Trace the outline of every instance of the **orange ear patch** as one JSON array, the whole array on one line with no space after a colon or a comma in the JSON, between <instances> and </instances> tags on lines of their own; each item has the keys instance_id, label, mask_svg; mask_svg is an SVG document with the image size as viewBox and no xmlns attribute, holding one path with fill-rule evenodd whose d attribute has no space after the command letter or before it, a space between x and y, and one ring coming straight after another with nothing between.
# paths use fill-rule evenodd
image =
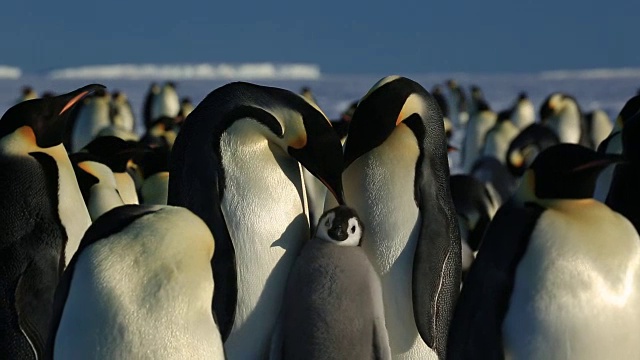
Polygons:
<instances>
[{"instance_id":1,"label":"orange ear patch","mask_svg":"<svg viewBox=\"0 0 640 360\"><path fill-rule=\"evenodd\" d=\"M85 91L71 99L64 107L60 112L59 115L63 114L64 112L68 110L72 107L80 100L85 97L88 93L88 91Z\"/></svg>"},{"instance_id":2,"label":"orange ear patch","mask_svg":"<svg viewBox=\"0 0 640 360\"><path fill-rule=\"evenodd\" d=\"M28 126L21 126L17 131L20 137L24 139L26 141L30 143L36 143L36 137L34 132L32 128Z\"/></svg>"},{"instance_id":3,"label":"orange ear patch","mask_svg":"<svg viewBox=\"0 0 640 360\"><path fill-rule=\"evenodd\" d=\"M293 140L289 145L291 147L295 149L301 149L306 146L307 142L307 139L306 134L301 134L301 135L294 139Z\"/></svg>"}]
</instances>

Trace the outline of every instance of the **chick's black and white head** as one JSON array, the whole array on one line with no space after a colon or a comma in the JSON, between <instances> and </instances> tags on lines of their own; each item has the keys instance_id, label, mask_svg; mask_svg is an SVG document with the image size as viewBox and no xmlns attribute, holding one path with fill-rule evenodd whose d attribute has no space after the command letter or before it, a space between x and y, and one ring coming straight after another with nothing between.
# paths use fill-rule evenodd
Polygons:
<instances>
[{"instance_id":1,"label":"chick's black and white head","mask_svg":"<svg viewBox=\"0 0 640 360\"><path fill-rule=\"evenodd\" d=\"M346 206L339 206L325 212L321 217L318 224L316 232L316 237L325 241L341 246L359 246L361 242L362 236L364 231L364 227L355 210Z\"/></svg>"}]
</instances>

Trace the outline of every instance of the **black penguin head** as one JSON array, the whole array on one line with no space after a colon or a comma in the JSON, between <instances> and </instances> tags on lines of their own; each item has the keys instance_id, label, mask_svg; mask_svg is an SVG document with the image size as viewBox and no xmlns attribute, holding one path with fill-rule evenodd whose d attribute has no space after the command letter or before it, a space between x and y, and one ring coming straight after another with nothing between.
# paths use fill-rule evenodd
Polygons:
<instances>
[{"instance_id":1,"label":"black penguin head","mask_svg":"<svg viewBox=\"0 0 640 360\"><path fill-rule=\"evenodd\" d=\"M502 123L506 121L510 121L511 115L511 110L504 110L500 112L499 112L497 116L496 122L498 123Z\"/></svg>"},{"instance_id":2,"label":"black penguin head","mask_svg":"<svg viewBox=\"0 0 640 360\"><path fill-rule=\"evenodd\" d=\"M428 131L433 132L432 138L435 142L439 137L436 126L440 126L443 141L442 154L446 155L446 147L442 112L435 100L421 85L407 78L395 76L389 76L378 81L360 102L354 113L345 147L345 169L361 156L382 144L393 132L401 124L408 126L413 132L419 144L422 144ZM432 123L434 127L428 130L426 122Z\"/></svg>"},{"instance_id":3,"label":"black penguin head","mask_svg":"<svg viewBox=\"0 0 640 360\"><path fill-rule=\"evenodd\" d=\"M89 153L97 157L101 163L106 165L115 173L122 173L126 171L128 162L134 158L137 155L145 151L145 147L136 142L126 141L120 138L113 136L101 136L94 139L81 150L88 153Z\"/></svg>"},{"instance_id":4,"label":"black penguin head","mask_svg":"<svg viewBox=\"0 0 640 360\"><path fill-rule=\"evenodd\" d=\"M527 93L523 91L524 92L520 92L518 96L518 101L528 100L528 97Z\"/></svg>"},{"instance_id":5,"label":"black penguin head","mask_svg":"<svg viewBox=\"0 0 640 360\"><path fill-rule=\"evenodd\" d=\"M320 218L316 232L316 237L325 241L336 244L340 246L360 246L364 230L364 226L354 209L344 206L339 206L325 212Z\"/></svg>"},{"instance_id":6,"label":"black penguin head","mask_svg":"<svg viewBox=\"0 0 640 360\"><path fill-rule=\"evenodd\" d=\"M547 148L537 156L529 170L533 177L533 184L529 181L529 186L533 185L536 199L582 199L591 198L595 189L596 181L599 174L604 168L613 163L621 161L623 157L616 155L598 153L588 148L575 144L564 143Z\"/></svg>"},{"instance_id":7,"label":"black penguin head","mask_svg":"<svg viewBox=\"0 0 640 360\"><path fill-rule=\"evenodd\" d=\"M64 137L66 126L70 111L77 102L81 100L90 93L99 89L104 89L103 85L92 84L63 95L30 100L19 103L11 108L4 114L0 120L0 138L8 135L20 128L25 126L31 129L35 137L35 142L39 148L48 148L61 144Z\"/></svg>"}]
</instances>

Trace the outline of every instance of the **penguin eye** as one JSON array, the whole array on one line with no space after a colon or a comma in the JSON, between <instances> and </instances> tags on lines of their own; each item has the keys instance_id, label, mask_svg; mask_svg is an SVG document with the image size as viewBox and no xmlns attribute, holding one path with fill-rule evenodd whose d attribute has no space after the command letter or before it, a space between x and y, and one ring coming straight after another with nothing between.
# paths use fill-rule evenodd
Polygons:
<instances>
[{"instance_id":1,"label":"penguin eye","mask_svg":"<svg viewBox=\"0 0 640 360\"><path fill-rule=\"evenodd\" d=\"M328 218L325 222L325 226L328 227L330 227L330 221Z\"/></svg>"},{"instance_id":2,"label":"penguin eye","mask_svg":"<svg viewBox=\"0 0 640 360\"><path fill-rule=\"evenodd\" d=\"M350 229L350 233L353 234L354 234L356 230L356 226L354 224Z\"/></svg>"}]
</instances>

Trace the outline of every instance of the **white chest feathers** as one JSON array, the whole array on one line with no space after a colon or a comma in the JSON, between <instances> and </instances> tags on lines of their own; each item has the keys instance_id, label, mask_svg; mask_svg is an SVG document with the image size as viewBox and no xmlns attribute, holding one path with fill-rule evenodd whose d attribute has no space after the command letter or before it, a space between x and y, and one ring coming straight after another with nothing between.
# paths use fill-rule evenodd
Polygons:
<instances>
[{"instance_id":1,"label":"white chest feathers","mask_svg":"<svg viewBox=\"0 0 640 360\"><path fill-rule=\"evenodd\" d=\"M112 209L125 204L117 190L116 181L113 173L110 168L103 164L91 161L86 161L78 163L78 167L97 178L99 182L90 188L90 196L87 205L91 218L94 221L102 215Z\"/></svg>"},{"instance_id":2,"label":"white chest feathers","mask_svg":"<svg viewBox=\"0 0 640 360\"><path fill-rule=\"evenodd\" d=\"M366 233L362 243L362 247L380 276L383 290L386 325L388 331L391 350L394 359L427 359L435 357L435 353L424 344L417 331L413 314L412 287L411 283L415 250L421 222L418 208L415 202L415 170L420 151L417 141L412 131L406 125L400 124L383 144L358 158L343 172L343 180L346 202L356 210L364 224Z\"/></svg>"},{"instance_id":3,"label":"white chest feathers","mask_svg":"<svg viewBox=\"0 0 640 360\"><path fill-rule=\"evenodd\" d=\"M278 146L269 141L252 120L238 120L221 137L220 145L226 185L222 202L222 209L235 251L237 277L238 281L236 314L233 329L224 346L230 358L249 359L261 358L267 353L271 336L280 308L289 271L302 246L309 238L309 226L304 204L304 187L300 165Z\"/></svg>"},{"instance_id":4,"label":"white chest feathers","mask_svg":"<svg viewBox=\"0 0 640 360\"><path fill-rule=\"evenodd\" d=\"M221 339L212 315L213 278L210 265L214 244L212 236L204 222L184 208L166 207L161 210L136 220L122 231L96 242L85 249L76 264L63 314L56 337L54 358L65 359L223 359Z\"/></svg>"},{"instance_id":5,"label":"white chest feathers","mask_svg":"<svg viewBox=\"0 0 640 360\"><path fill-rule=\"evenodd\" d=\"M503 327L503 337L507 358L556 359L640 359L640 345L636 336L640 331L640 239L630 222L601 203L591 200L565 200L556 202L551 208L542 214L531 237L527 250L517 269L515 284Z\"/></svg>"}]
</instances>

